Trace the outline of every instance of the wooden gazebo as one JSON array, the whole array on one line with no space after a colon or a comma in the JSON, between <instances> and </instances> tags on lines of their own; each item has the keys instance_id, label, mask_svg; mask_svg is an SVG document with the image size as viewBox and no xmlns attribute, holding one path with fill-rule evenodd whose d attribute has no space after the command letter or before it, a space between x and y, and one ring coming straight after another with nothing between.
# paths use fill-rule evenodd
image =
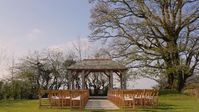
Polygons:
<instances>
[{"instance_id":1,"label":"wooden gazebo","mask_svg":"<svg viewBox=\"0 0 199 112\"><path fill-rule=\"evenodd\" d=\"M85 59L81 61L80 61L69 67L68 66L69 76L69 85L70 89L64 90L40 90L39 93L39 97L40 101L39 106L41 107L45 106L53 108L53 107L66 108L78 108L82 109L82 108L86 107L86 109L103 109L107 108L107 104L112 110L113 108L118 109L117 106L123 109L128 108L134 108L136 104L137 105L142 106L153 106L153 107L158 105L158 95L159 91L154 89L135 89L127 90L126 87L126 73L127 69L125 66L110 59ZM107 76L109 80L109 86L108 84L109 89L107 93L107 99L111 101L112 102L107 103L107 100L89 100L89 95L90 96L93 94L89 94L89 89L85 87L86 82L85 78L92 73L96 73L100 75L103 74ZM120 83L121 89L112 89L113 87L113 75L118 75L120 79ZM81 87L77 86L80 88L74 88L74 82L77 77L81 79L82 80L77 80L81 83ZM90 97L90 98L104 98L105 97L97 96L93 96L95 97ZM115 105L116 106L111 107L111 105ZM78 89L79 90L74 90L74 89Z\"/></svg>"},{"instance_id":2,"label":"wooden gazebo","mask_svg":"<svg viewBox=\"0 0 199 112\"><path fill-rule=\"evenodd\" d=\"M75 89L74 86L74 78L77 77L81 76L82 85L81 88L84 89L85 89L85 78L91 73L100 73L98 72L105 74L109 79L109 87L110 89L113 88L113 75L114 73L118 75L120 79L120 83L121 89L125 89L126 87L126 81L125 77L127 69L125 66L112 60L113 59L85 59L83 60L78 62L73 65L71 65L68 69L70 76L70 83L69 85L70 89Z\"/></svg>"}]
</instances>

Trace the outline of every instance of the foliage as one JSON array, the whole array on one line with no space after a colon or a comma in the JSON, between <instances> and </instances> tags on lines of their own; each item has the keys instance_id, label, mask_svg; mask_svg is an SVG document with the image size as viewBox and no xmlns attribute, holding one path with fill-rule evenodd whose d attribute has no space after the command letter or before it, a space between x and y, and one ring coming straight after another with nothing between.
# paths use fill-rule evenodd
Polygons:
<instances>
[{"instance_id":1,"label":"foliage","mask_svg":"<svg viewBox=\"0 0 199 112\"><path fill-rule=\"evenodd\" d=\"M183 93L188 94L186 95L194 96L199 98L199 83L193 83L186 85L186 86L183 91Z\"/></svg>"},{"instance_id":2,"label":"foliage","mask_svg":"<svg viewBox=\"0 0 199 112\"><path fill-rule=\"evenodd\" d=\"M75 63L74 58L75 57L69 54L64 54L61 52L44 50L46 51L36 52L35 52L23 58L11 68L12 70L12 77L11 77L6 80L0 82L0 99L29 99L38 98L38 90L41 89L50 89L69 88L69 83L67 67Z\"/></svg>"},{"instance_id":3,"label":"foliage","mask_svg":"<svg viewBox=\"0 0 199 112\"><path fill-rule=\"evenodd\" d=\"M159 91L159 95L168 95L175 94L179 94L179 92L174 89L162 89Z\"/></svg>"},{"instance_id":4,"label":"foliage","mask_svg":"<svg viewBox=\"0 0 199 112\"><path fill-rule=\"evenodd\" d=\"M186 94L190 96L194 96L198 98L199 98L199 88L194 88L196 89L186 89L182 92L185 94Z\"/></svg>"},{"instance_id":5,"label":"foliage","mask_svg":"<svg viewBox=\"0 0 199 112\"><path fill-rule=\"evenodd\" d=\"M125 60L128 66L136 70L141 70L141 75L156 79L159 77L160 79L163 74L167 79L167 88L176 88L179 92L183 89L188 78L194 76L198 70L199 66L199 11L198 0L90 0L93 6L92 10L90 28L92 31L90 38L93 40L103 39L107 41L111 48L110 52L113 56L113 57Z\"/></svg>"}]
</instances>

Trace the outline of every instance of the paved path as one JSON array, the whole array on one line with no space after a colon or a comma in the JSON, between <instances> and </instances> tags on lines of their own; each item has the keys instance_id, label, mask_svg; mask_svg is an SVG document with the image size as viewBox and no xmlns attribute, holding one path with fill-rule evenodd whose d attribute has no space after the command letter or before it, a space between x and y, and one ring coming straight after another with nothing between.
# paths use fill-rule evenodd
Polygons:
<instances>
[{"instance_id":1,"label":"paved path","mask_svg":"<svg viewBox=\"0 0 199 112\"><path fill-rule=\"evenodd\" d=\"M114 110L119 109L117 106L108 100L104 99L90 99L87 103L86 107L84 108L89 109L101 109L106 110L104 109L110 110Z\"/></svg>"}]
</instances>

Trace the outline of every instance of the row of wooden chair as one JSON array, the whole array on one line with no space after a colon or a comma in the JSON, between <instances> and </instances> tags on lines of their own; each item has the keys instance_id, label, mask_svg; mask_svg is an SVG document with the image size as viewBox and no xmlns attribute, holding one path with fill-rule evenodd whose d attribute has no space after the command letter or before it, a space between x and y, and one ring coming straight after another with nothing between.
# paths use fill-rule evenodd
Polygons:
<instances>
[{"instance_id":1,"label":"row of wooden chair","mask_svg":"<svg viewBox=\"0 0 199 112\"><path fill-rule=\"evenodd\" d=\"M40 107L47 106L51 107L52 109L53 107L60 108L83 108L86 104L88 100L89 95L89 91L87 90L40 90L39 93L39 103L40 101L39 105Z\"/></svg>"},{"instance_id":2,"label":"row of wooden chair","mask_svg":"<svg viewBox=\"0 0 199 112\"><path fill-rule=\"evenodd\" d=\"M130 90L114 89L116 90L112 89L114 90L109 90L108 93L108 99L118 106L122 108L135 108L135 105L140 106L151 106L153 107L158 105L158 92L159 94L158 90L152 89L134 89Z\"/></svg>"}]
</instances>

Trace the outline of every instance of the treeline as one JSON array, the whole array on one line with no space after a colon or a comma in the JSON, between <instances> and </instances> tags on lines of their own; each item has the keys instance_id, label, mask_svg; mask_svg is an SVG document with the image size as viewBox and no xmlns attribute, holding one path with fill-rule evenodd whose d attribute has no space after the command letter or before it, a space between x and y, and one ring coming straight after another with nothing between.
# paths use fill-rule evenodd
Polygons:
<instances>
[{"instance_id":1,"label":"treeline","mask_svg":"<svg viewBox=\"0 0 199 112\"><path fill-rule=\"evenodd\" d=\"M5 80L0 81L0 99L31 99L38 98L38 90L41 89L61 89L59 88L65 89L69 88L67 67L75 63L75 55L72 53L66 54L62 52L52 51L44 50L46 51L36 52L33 53L28 56L21 58L17 63L13 63L13 67L10 67L10 72L11 76Z\"/></svg>"},{"instance_id":2,"label":"treeline","mask_svg":"<svg viewBox=\"0 0 199 112\"><path fill-rule=\"evenodd\" d=\"M8 78L0 81L0 100L3 99L34 99L38 98L38 93L39 89L52 89L54 90L59 89L68 89L69 87L69 74L67 68L73 64L75 64L79 59L80 61L80 57L78 57L76 53L72 52L67 53L55 51L44 50L42 51L37 51L19 59L14 60L10 68L10 77L6 77ZM108 86L108 78L105 76L94 73L92 73L85 79L86 81L86 88L92 88L95 95L99 95L97 94L103 91L102 95L103 94L105 94L107 90ZM79 76L74 79L75 83L75 88L81 88L81 77ZM99 54L99 52L95 55L96 59L98 57L104 56L104 54ZM16 60L18 62L14 63Z\"/></svg>"}]
</instances>

